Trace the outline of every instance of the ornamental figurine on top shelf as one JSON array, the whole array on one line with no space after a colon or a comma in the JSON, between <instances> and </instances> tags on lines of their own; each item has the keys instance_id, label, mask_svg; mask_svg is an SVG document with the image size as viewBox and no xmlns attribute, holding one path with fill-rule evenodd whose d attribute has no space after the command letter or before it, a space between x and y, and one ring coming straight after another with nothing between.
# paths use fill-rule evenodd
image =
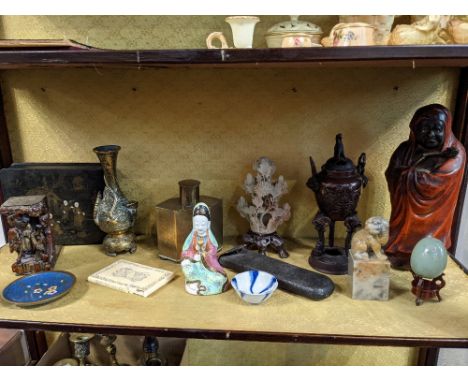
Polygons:
<instances>
[{"instance_id":1,"label":"ornamental figurine on top shelf","mask_svg":"<svg viewBox=\"0 0 468 382\"><path fill-rule=\"evenodd\" d=\"M55 246L51 225L51 216L48 210L47 203L45 195L33 195L25 196L11 197L0 206L0 214L5 215L9 226L8 234L7 234L10 252L17 252L18 256L16 260L12 265L12 269L17 275L21 275L51 270L54 266L59 253L60 248Z\"/></svg>"},{"instance_id":2,"label":"ornamental figurine on top shelf","mask_svg":"<svg viewBox=\"0 0 468 382\"><path fill-rule=\"evenodd\" d=\"M412 292L416 297L416 305L420 305L424 300L428 300L436 297L440 303L441 299L439 292L445 285L445 281L443 277L447 262L447 253L446 249L441 241L429 235L418 242L412 252L410 260L412 274L414 278L412 282Z\"/></svg>"},{"instance_id":3,"label":"ornamental figurine on top shelf","mask_svg":"<svg viewBox=\"0 0 468 382\"><path fill-rule=\"evenodd\" d=\"M120 189L117 179L116 168L117 155L121 147L116 145L107 145L94 148L93 151L97 154L104 171L105 188L102 196L98 193L94 208L94 220L101 230L108 234L104 239L103 244L106 254L110 256L115 256L120 253L129 252L133 254L136 250L135 236L132 230L136 218L138 202L134 201L130 201L125 197Z\"/></svg>"},{"instance_id":4,"label":"ornamental figurine on top shelf","mask_svg":"<svg viewBox=\"0 0 468 382\"><path fill-rule=\"evenodd\" d=\"M334 274L348 274L348 252L350 248L351 237L354 232L361 224L356 212L357 206L361 192L361 188L367 185L367 178L364 174L366 161L365 152L360 155L357 166L354 166L353 162L345 156L341 133L337 134L334 150L334 157L330 158L322 167L318 174L312 157L310 157L312 176L307 182L307 186L314 191L319 210L312 222L319 235L315 246L309 259L309 264L314 268L322 272ZM344 248L335 245L335 221L343 221L347 231ZM325 244L325 232L327 225L329 229L328 247Z\"/></svg>"},{"instance_id":5,"label":"ornamental figurine on top shelf","mask_svg":"<svg viewBox=\"0 0 468 382\"><path fill-rule=\"evenodd\" d=\"M408 140L400 144L392 156L388 167L385 173L389 190L392 211L390 219L389 240L385 248L386 253L393 267L398 268L409 269L410 256L414 247L418 241L428 235L441 240L446 248L451 248L451 230L453 218L464 173L466 155L463 145L455 138L451 128L451 112L445 107L438 104L431 104L417 110L410 123L410 135Z\"/></svg>"},{"instance_id":6,"label":"ornamental figurine on top shelf","mask_svg":"<svg viewBox=\"0 0 468 382\"><path fill-rule=\"evenodd\" d=\"M223 293L228 288L228 281L226 273L220 265L218 261L217 253L218 243L211 229L211 216L209 207L204 203L197 203L193 209L193 227L191 232L187 237L183 246L181 266L185 277L185 288L188 294L199 295L205 296Z\"/></svg>"},{"instance_id":7,"label":"ornamental figurine on top shelf","mask_svg":"<svg viewBox=\"0 0 468 382\"><path fill-rule=\"evenodd\" d=\"M279 176L278 180L273 180L272 177L276 169L274 162L265 157L261 157L254 164L252 168L258 172L255 177L248 173L244 182L244 190L248 193L252 195L252 205L249 205L243 197L238 200L237 209L241 216L249 220L250 225L250 229L243 237L243 241L252 249L258 249L260 253L265 254L269 246L283 258L290 256L284 247L284 239L279 236L276 231L279 225L288 220L291 214L290 207L287 203L280 207L279 202L280 197L288 192L286 183L283 176Z\"/></svg>"},{"instance_id":8,"label":"ornamental figurine on top shelf","mask_svg":"<svg viewBox=\"0 0 468 382\"><path fill-rule=\"evenodd\" d=\"M457 44L468 44L468 15L460 15L456 16L451 16L447 26L449 33L453 40Z\"/></svg>"},{"instance_id":9,"label":"ornamental figurine on top shelf","mask_svg":"<svg viewBox=\"0 0 468 382\"><path fill-rule=\"evenodd\" d=\"M389 295L390 277L390 264L383 252L382 247L388 241L388 220L378 216L367 219L364 228L356 232L351 241L351 248L349 254L348 274L351 285L352 298L362 300L388 300Z\"/></svg>"},{"instance_id":10,"label":"ornamental figurine on top shelf","mask_svg":"<svg viewBox=\"0 0 468 382\"><path fill-rule=\"evenodd\" d=\"M444 28L442 28L441 21L443 21L443 17L439 15L428 15L416 21L409 25L397 25L392 32L389 39L389 45L424 45L445 44L452 43L452 38Z\"/></svg>"}]
</instances>

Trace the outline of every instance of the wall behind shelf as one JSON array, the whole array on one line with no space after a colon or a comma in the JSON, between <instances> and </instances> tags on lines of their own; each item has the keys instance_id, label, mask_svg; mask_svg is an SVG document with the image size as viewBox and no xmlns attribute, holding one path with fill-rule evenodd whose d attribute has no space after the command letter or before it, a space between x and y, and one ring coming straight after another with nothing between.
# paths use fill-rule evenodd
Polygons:
<instances>
[{"instance_id":1,"label":"wall behind shelf","mask_svg":"<svg viewBox=\"0 0 468 382\"><path fill-rule=\"evenodd\" d=\"M74 162L97 160L91 148L98 145L113 143L123 146L118 163L122 188L128 197L140 201L137 230L146 233L154 232L153 206L178 193L177 181L184 178L195 178L202 181L202 193L223 198L225 210L225 235L235 235L247 229L247 223L235 212L235 203L242 193L241 184L253 161L260 155L270 156L277 163L277 174L285 175L291 191L284 199L292 205L293 217L281 230L288 236L311 236L315 233L310 222L317 210L312 192L304 186L311 172L307 157L311 154L319 166L333 154L334 135L343 132L346 154L355 161L362 151L367 152L369 185L364 191L359 207L360 216L380 215L389 216L389 199L383 174L392 151L408 136L408 124L416 108L434 102L451 105L456 91L457 69L297 69L260 69L96 70L82 69L10 71L3 76L7 115L14 161Z\"/></svg>"},{"instance_id":2,"label":"wall behind shelf","mask_svg":"<svg viewBox=\"0 0 468 382\"><path fill-rule=\"evenodd\" d=\"M208 34L214 31L221 31L225 34L229 45L233 45L230 27L224 20L226 16L216 16L209 16L1 16L0 31L0 38L8 38L39 39L44 38L71 39L100 48L117 49L178 49L206 48L205 40ZM261 21L256 25L253 47L258 48L266 47L264 36L268 29L275 24L289 19L289 16L276 16L260 16ZM309 21L320 26L326 36L332 28L339 21L338 16L312 16L300 16L301 20ZM409 23L409 16L397 16L394 24Z\"/></svg>"},{"instance_id":3,"label":"wall behind shelf","mask_svg":"<svg viewBox=\"0 0 468 382\"><path fill-rule=\"evenodd\" d=\"M1 16L0 38L31 38L35 39L48 38L71 39L100 48L117 49L141 49L206 48L205 40L208 34L214 31L223 31L231 47L233 45L230 27L224 20L226 16L88 16L84 17L78 16ZM254 42L254 47L267 47L263 36L270 27L276 23L287 20L290 16L260 16L261 20L256 27ZM332 26L338 22L338 16L301 16L301 19L314 22L321 26L324 32L328 33Z\"/></svg>"}]
</instances>

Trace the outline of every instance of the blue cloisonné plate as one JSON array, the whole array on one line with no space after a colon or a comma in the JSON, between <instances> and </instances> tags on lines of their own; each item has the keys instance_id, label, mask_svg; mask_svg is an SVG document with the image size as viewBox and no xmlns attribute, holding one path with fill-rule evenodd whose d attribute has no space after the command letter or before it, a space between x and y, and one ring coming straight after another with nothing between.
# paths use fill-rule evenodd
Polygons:
<instances>
[{"instance_id":1,"label":"blue cloisonn\u00e9 plate","mask_svg":"<svg viewBox=\"0 0 468 382\"><path fill-rule=\"evenodd\" d=\"M46 304L63 296L68 293L75 283L76 279L74 275L68 272L60 271L48 271L24 276L14 281L4 288L2 295L3 299L19 306L30 306Z\"/></svg>"}]
</instances>

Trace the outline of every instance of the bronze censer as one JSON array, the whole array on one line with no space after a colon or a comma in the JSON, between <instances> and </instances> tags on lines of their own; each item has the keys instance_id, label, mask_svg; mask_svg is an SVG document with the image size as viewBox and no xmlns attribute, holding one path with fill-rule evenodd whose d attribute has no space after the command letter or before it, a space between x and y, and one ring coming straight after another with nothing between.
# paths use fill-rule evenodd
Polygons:
<instances>
[{"instance_id":1,"label":"bronze censer","mask_svg":"<svg viewBox=\"0 0 468 382\"><path fill-rule=\"evenodd\" d=\"M360 154L356 167L351 160L345 156L341 133L337 134L333 157L327 160L318 174L314 161L310 158L312 177L308 179L307 186L314 191L319 210L312 221L318 233L318 239L309 259L309 264L318 271L333 274L348 274L348 252L350 248L352 234L361 224L356 212L357 206L361 192L361 188L366 186L368 180L364 173L366 161L365 153ZM335 221L343 221L347 231L344 248L339 246L335 245ZM328 245L325 245L325 230L329 226Z\"/></svg>"},{"instance_id":2,"label":"bronze censer","mask_svg":"<svg viewBox=\"0 0 468 382\"><path fill-rule=\"evenodd\" d=\"M132 230L136 218L138 202L134 201L130 201L125 197L120 189L117 179L116 172L116 166L117 156L121 147L116 145L107 145L94 148L93 150L97 155L103 168L105 183L105 188L102 196L98 193L94 208L94 220L101 230L108 234L104 239L103 244L106 254L110 256L115 256L120 253L129 252L133 254L136 250L135 236Z\"/></svg>"}]
</instances>

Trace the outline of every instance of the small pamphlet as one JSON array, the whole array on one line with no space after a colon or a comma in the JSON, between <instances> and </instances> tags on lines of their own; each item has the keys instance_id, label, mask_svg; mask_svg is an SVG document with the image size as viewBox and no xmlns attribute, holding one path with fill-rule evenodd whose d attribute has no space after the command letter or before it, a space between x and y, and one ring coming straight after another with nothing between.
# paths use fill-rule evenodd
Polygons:
<instances>
[{"instance_id":1,"label":"small pamphlet","mask_svg":"<svg viewBox=\"0 0 468 382\"><path fill-rule=\"evenodd\" d=\"M6 243L3 227L2 219L0 219L0 248L4 246Z\"/></svg>"},{"instance_id":2,"label":"small pamphlet","mask_svg":"<svg viewBox=\"0 0 468 382\"><path fill-rule=\"evenodd\" d=\"M136 263L125 260L118 260L110 265L94 273L87 278L89 282L101 285L128 293L135 294L140 296L147 297L152 293L169 282L174 276L173 272Z\"/></svg>"}]
</instances>

